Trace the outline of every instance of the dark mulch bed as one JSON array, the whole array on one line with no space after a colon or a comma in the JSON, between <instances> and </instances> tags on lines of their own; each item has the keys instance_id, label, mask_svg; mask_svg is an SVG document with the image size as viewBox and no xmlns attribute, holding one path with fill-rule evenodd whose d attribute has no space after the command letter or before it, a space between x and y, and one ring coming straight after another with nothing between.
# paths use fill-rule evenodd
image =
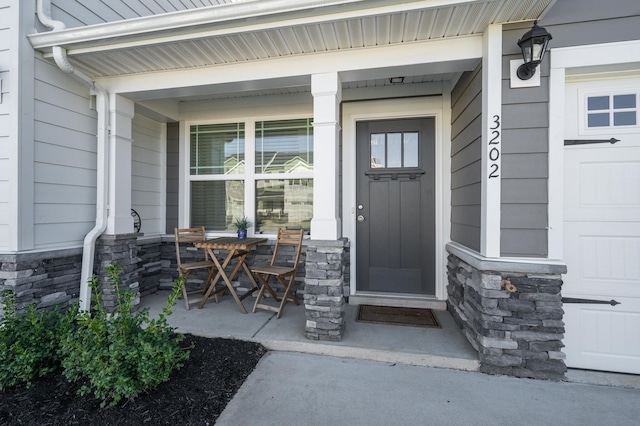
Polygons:
<instances>
[{"instance_id":1,"label":"dark mulch bed","mask_svg":"<svg viewBox=\"0 0 640 426\"><path fill-rule=\"evenodd\" d=\"M163 425L167 424L196 425L212 425L267 350L258 343L218 338L210 339L191 335L187 335L183 343L195 342L190 357L183 368L174 372L171 379L156 388L129 401L122 401L118 406L101 408L100 401L91 396L81 397L75 394L80 385L69 383L61 373L52 374L36 380L32 389L20 386L0 392L0 425L7 425Z\"/></svg>"}]
</instances>

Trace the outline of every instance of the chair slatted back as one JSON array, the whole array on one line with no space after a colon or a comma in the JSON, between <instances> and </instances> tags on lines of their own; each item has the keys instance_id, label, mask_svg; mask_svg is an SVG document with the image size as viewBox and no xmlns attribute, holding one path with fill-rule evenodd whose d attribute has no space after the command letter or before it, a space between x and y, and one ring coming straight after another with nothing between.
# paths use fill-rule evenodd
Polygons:
<instances>
[{"instance_id":1,"label":"chair slatted back","mask_svg":"<svg viewBox=\"0 0 640 426\"><path fill-rule=\"evenodd\" d=\"M304 231L303 229L295 230L289 230L280 228L278 231L278 234L271 262L271 266L275 266L277 261L278 257L279 250L281 246L292 246L296 249L296 254L294 262L294 268L297 269L297 268L301 254L302 243L303 239Z\"/></svg>"},{"instance_id":2,"label":"chair slatted back","mask_svg":"<svg viewBox=\"0 0 640 426\"><path fill-rule=\"evenodd\" d=\"M203 241L206 239L204 226L200 227L194 228L175 228L176 256L178 266L182 265L180 254L180 243L191 243ZM205 251L204 256L204 260L207 260L207 256Z\"/></svg>"}]
</instances>

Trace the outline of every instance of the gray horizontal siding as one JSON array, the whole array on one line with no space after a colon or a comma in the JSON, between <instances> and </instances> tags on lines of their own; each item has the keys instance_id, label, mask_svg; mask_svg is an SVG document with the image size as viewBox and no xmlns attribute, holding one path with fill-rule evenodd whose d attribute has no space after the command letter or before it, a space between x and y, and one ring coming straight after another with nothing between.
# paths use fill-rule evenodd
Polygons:
<instances>
[{"instance_id":1,"label":"gray horizontal siding","mask_svg":"<svg viewBox=\"0 0 640 426\"><path fill-rule=\"evenodd\" d=\"M41 248L79 245L95 222L96 172L96 112L90 109L90 96L87 88L59 70L55 65L41 59L36 59L35 70L34 183L34 248Z\"/></svg>"},{"instance_id":2,"label":"gray horizontal siding","mask_svg":"<svg viewBox=\"0 0 640 426\"><path fill-rule=\"evenodd\" d=\"M474 71L465 73L458 82L452 91L452 123L451 160L452 164L451 187L452 204L451 209L451 239L476 251L480 250L481 166L481 113L482 83L481 66Z\"/></svg>"},{"instance_id":3,"label":"gray horizontal siding","mask_svg":"<svg viewBox=\"0 0 640 426\"><path fill-rule=\"evenodd\" d=\"M141 217L142 232L146 235L164 234L165 230L161 213L163 190L163 161L162 157L164 141L164 124L136 114L132 123L132 186L131 201L132 207Z\"/></svg>"},{"instance_id":4,"label":"gray horizontal siding","mask_svg":"<svg viewBox=\"0 0 640 426\"><path fill-rule=\"evenodd\" d=\"M70 0L52 0L52 15L54 19L64 22L67 27L75 27L129 19L158 14L219 4L223 1L213 0L117 0L102 1Z\"/></svg>"},{"instance_id":5,"label":"gray horizontal siding","mask_svg":"<svg viewBox=\"0 0 640 426\"><path fill-rule=\"evenodd\" d=\"M616 0L612 1L592 0L560 0L555 3L550 12L540 23L554 36L551 47L561 47L588 44L634 40L638 39L639 32L638 25L638 17L640 17L640 2L636 0Z\"/></svg>"},{"instance_id":6,"label":"gray horizontal siding","mask_svg":"<svg viewBox=\"0 0 640 426\"><path fill-rule=\"evenodd\" d=\"M166 233L173 233L175 227L178 227L178 207L179 185L179 123L167 123L167 171L166 178L167 182L166 193Z\"/></svg>"},{"instance_id":7,"label":"gray horizontal siding","mask_svg":"<svg viewBox=\"0 0 640 426\"><path fill-rule=\"evenodd\" d=\"M502 170L501 189L501 257L545 257L547 252L548 199L547 194L548 154L548 61L536 72L541 72L541 87L510 89L509 61L519 58L517 45L513 48L512 44L530 28L530 24L512 26L503 32L502 95L502 149L501 166Z\"/></svg>"}]
</instances>

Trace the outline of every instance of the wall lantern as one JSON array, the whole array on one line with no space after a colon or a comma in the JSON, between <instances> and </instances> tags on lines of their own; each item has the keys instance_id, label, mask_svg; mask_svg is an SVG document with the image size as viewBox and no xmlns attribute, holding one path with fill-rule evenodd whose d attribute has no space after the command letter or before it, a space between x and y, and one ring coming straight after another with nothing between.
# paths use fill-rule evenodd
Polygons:
<instances>
[{"instance_id":1,"label":"wall lantern","mask_svg":"<svg viewBox=\"0 0 640 426\"><path fill-rule=\"evenodd\" d=\"M520 80L529 80L536 72L536 68L542 61L549 42L552 38L551 34L548 33L545 28L539 27L538 28L537 21L535 21L532 29L525 33L517 43L521 49L524 62L517 70L517 75Z\"/></svg>"}]
</instances>

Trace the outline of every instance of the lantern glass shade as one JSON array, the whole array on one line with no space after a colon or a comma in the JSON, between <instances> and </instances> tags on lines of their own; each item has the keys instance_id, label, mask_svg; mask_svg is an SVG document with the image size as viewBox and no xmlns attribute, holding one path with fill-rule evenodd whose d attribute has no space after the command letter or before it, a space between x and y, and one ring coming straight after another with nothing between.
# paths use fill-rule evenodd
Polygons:
<instances>
[{"instance_id":1,"label":"lantern glass shade","mask_svg":"<svg viewBox=\"0 0 640 426\"><path fill-rule=\"evenodd\" d=\"M537 26L537 20L530 31L524 34L517 44L521 48L524 64L519 68L517 73L519 78L523 80L531 78L535 73L536 68L542 61L548 44L552 37L545 29Z\"/></svg>"}]
</instances>

